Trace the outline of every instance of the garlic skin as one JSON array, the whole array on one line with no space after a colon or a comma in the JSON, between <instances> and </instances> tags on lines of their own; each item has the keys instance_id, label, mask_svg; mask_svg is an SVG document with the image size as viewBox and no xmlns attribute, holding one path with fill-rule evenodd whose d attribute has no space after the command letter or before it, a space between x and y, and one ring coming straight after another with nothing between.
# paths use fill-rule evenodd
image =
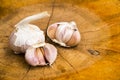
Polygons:
<instances>
[{"instance_id":1,"label":"garlic skin","mask_svg":"<svg viewBox=\"0 0 120 80\"><path fill-rule=\"evenodd\" d=\"M62 46L66 47L70 47L78 45L80 41L81 37L80 33L79 32L75 22L73 21L69 22L61 22L55 23L49 26L47 30L47 35L53 42L57 43Z\"/></svg>"},{"instance_id":2,"label":"garlic skin","mask_svg":"<svg viewBox=\"0 0 120 80\"><path fill-rule=\"evenodd\" d=\"M37 27L36 25L30 24L30 22L38 19L44 18L50 16L46 11L41 13L27 17L22 20L17 24L15 26L16 28L15 29L11 34L9 38L9 44L11 48L15 53L15 54L24 53L25 53L26 49L31 46L31 45L45 42L45 39L44 32Z\"/></svg>"},{"instance_id":3,"label":"garlic skin","mask_svg":"<svg viewBox=\"0 0 120 80\"><path fill-rule=\"evenodd\" d=\"M28 63L29 64L33 66L42 66L49 65L53 64L56 59L57 55L57 49L52 45L48 43L44 43L44 45L41 45L41 44L37 46L33 46L28 48L26 51L25 55L25 59Z\"/></svg>"}]
</instances>

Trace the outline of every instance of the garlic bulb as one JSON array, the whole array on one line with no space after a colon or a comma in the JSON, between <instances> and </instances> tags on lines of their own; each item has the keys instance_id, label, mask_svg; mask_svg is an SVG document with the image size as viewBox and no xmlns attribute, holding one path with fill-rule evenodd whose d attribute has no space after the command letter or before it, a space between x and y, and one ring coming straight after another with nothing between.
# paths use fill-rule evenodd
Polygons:
<instances>
[{"instance_id":1,"label":"garlic bulb","mask_svg":"<svg viewBox=\"0 0 120 80\"><path fill-rule=\"evenodd\" d=\"M50 16L47 12L43 12L41 13L27 17L19 22L19 23L15 25L16 28L15 29L11 34L9 38L9 43L11 48L16 54L20 53L24 53L28 47L29 47L34 44L41 43L45 42L45 39L44 32L41 30L35 25L30 24L29 22L39 19Z\"/></svg>"},{"instance_id":2,"label":"garlic bulb","mask_svg":"<svg viewBox=\"0 0 120 80\"><path fill-rule=\"evenodd\" d=\"M80 41L81 37L75 22L73 21L71 22L61 22L55 23L49 26L47 30L47 34L50 39L54 42L59 44L60 45L65 47L69 47L76 46Z\"/></svg>"},{"instance_id":3,"label":"garlic bulb","mask_svg":"<svg viewBox=\"0 0 120 80\"><path fill-rule=\"evenodd\" d=\"M35 66L43 66L48 64L49 65L53 64L53 63L55 60L57 56L57 49L52 45L48 43L44 43L42 44L38 45L40 44L32 45L34 46L30 47L26 50L25 57L26 60L30 65Z\"/></svg>"}]
</instances>

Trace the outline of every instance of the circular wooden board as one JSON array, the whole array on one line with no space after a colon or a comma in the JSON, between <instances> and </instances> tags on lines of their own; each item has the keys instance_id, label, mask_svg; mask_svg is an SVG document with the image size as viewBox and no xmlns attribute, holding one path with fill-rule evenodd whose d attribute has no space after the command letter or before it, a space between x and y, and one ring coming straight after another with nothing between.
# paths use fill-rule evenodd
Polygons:
<instances>
[{"instance_id":1,"label":"circular wooden board","mask_svg":"<svg viewBox=\"0 0 120 80\"><path fill-rule=\"evenodd\" d=\"M1 26L0 29L1 30L0 35L1 36L0 41L0 69L0 80L17 80L15 79L22 80L36 80L47 79L51 79L55 77L60 77L58 76L74 73L76 73L90 66L97 61L99 61L102 57L106 55L104 50L99 47L103 45L102 43L103 39L106 40L105 38L110 35L110 32L106 23L105 23L96 15L90 11L86 8L82 7L81 8L73 5L71 4L62 4L58 3L54 4L45 4L41 3L43 4L36 4L38 5L24 7L18 10L16 10L12 13L8 15L8 16L1 20L0 25ZM32 22L36 25L39 26L42 30L46 31L47 26L51 24L56 22L67 21L75 21L81 34L81 41L78 46L71 48L64 48L49 41L49 39L46 39L46 41L51 43L55 45L58 50L58 54L57 58L55 62L52 66L38 67L32 67L26 63L25 58L24 60L24 55L15 55L13 51L9 48L8 43L8 38L10 34L14 29L15 28L14 25L22 19L28 16L42 12L43 11L48 11L51 15L51 17L50 18L46 18Z\"/></svg>"}]
</instances>

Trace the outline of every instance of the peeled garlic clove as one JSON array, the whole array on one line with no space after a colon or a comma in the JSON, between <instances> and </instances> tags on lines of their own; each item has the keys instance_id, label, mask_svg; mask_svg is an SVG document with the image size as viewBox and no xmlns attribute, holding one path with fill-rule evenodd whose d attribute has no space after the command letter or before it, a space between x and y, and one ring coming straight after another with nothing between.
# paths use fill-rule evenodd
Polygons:
<instances>
[{"instance_id":1,"label":"peeled garlic clove","mask_svg":"<svg viewBox=\"0 0 120 80\"><path fill-rule=\"evenodd\" d=\"M16 53L24 53L28 47L29 47L34 44L39 43L43 43L45 40L44 32L37 27L37 26L30 24L29 23L29 22L39 19L46 17L50 16L49 15L47 12L43 12L32 16L30 16L22 20L17 24L15 25L16 29L14 30L10 36L9 41L10 46L12 50Z\"/></svg>"},{"instance_id":2,"label":"peeled garlic clove","mask_svg":"<svg viewBox=\"0 0 120 80\"><path fill-rule=\"evenodd\" d=\"M52 45L48 43L43 47L45 52L45 57L49 64L49 65L53 64L53 63L55 60L57 56L57 49Z\"/></svg>"},{"instance_id":3,"label":"peeled garlic clove","mask_svg":"<svg viewBox=\"0 0 120 80\"><path fill-rule=\"evenodd\" d=\"M33 66L44 66L48 64L51 65L55 60L57 56L57 49L52 45L48 43L43 44L45 45L37 45L39 44L34 45L31 47L30 47L26 50L25 57L25 58L28 63L29 64Z\"/></svg>"},{"instance_id":4,"label":"peeled garlic clove","mask_svg":"<svg viewBox=\"0 0 120 80\"><path fill-rule=\"evenodd\" d=\"M61 22L55 23L49 26L47 30L47 34L50 39L54 42L59 44L60 45L65 47L69 47L76 46L78 44L79 44L81 37L75 22L73 21L69 22ZM54 33L55 34L51 33L50 29L52 29L52 33L53 31Z\"/></svg>"}]
</instances>

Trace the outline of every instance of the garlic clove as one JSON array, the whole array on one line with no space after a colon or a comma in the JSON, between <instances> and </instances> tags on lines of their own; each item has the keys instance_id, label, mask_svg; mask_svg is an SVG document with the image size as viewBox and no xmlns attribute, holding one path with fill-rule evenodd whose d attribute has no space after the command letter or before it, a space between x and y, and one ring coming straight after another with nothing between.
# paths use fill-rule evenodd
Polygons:
<instances>
[{"instance_id":1,"label":"garlic clove","mask_svg":"<svg viewBox=\"0 0 120 80\"><path fill-rule=\"evenodd\" d=\"M81 38L79 32L77 31L75 31L72 36L70 40L66 43L68 46L73 46L77 45L80 41Z\"/></svg>"},{"instance_id":2,"label":"garlic clove","mask_svg":"<svg viewBox=\"0 0 120 80\"><path fill-rule=\"evenodd\" d=\"M65 26L67 25L62 24L60 25L59 25L56 31L56 38L58 41L63 42L62 38L63 38L66 27Z\"/></svg>"},{"instance_id":3,"label":"garlic clove","mask_svg":"<svg viewBox=\"0 0 120 80\"><path fill-rule=\"evenodd\" d=\"M28 48L26 51L25 55L25 59L27 62L28 63L33 66L37 66L35 65L39 64L37 57L36 58L35 53L36 49L34 48Z\"/></svg>"},{"instance_id":4,"label":"garlic clove","mask_svg":"<svg viewBox=\"0 0 120 80\"><path fill-rule=\"evenodd\" d=\"M36 45L38 44L31 46L33 47L29 47L26 51L25 56L25 58L28 63L29 64L33 66L44 66L48 64L50 65L53 64L53 63L55 60L57 56L57 49L52 45L48 43L45 43L45 45L41 44L43 45Z\"/></svg>"},{"instance_id":5,"label":"garlic clove","mask_svg":"<svg viewBox=\"0 0 120 80\"><path fill-rule=\"evenodd\" d=\"M49 65L54 64L52 63L56 60L57 54L57 49L52 45L48 43L43 47L45 51L45 57L49 64Z\"/></svg>"},{"instance_id":6,"label":"garlic clove","mask_svg":"<svg viewBox=\"0 0 120 80\"><path fill-rule=\"evenodd\" d=\"M41 43L45 42L45 37L44 32L37 27L37 26L30 24L29 23L29 22L39 19L50 16L47 12L43 12L41 13L27 17L22 20L17 24L15 26L16 28L12 33L9 39L9 43L12 50L16 53L25 53L26 49L32 45L37 43Z\"/></svg>"},{"instance_id":7,"label":"garlic clove","mask_svg":"<svg viewBox=\"0 0 120 80\"><path fill-rule=\"evenodd\" d=\"M76 25L77 24L73 21L69 22L60 22L52 24L53 25L52 26L50 25L47 30L47 34L50 39L54 42L59 44L60 45L65 47L69 47L76 46L78 44L79 44L81 37ZM54 35L51 34L50 28L53 29ZM53 26L55 24L58 24L56 28L56 26ZM51 37L55 35L55 38ZM53 28L55 27L55 29ZM74 39L71 39L72 38ZM75 40L76 39L78 40Z\"/></svg>"},{"instance_id":8,"label":"garlic clove","mask_svg":"<svg viewBox=\"0 0 120 80\"><path fill-rule=\"evenodd\" d=\"M63 37L63 42L65 43L69 41L74 31L72 29L66 28L66 30Z\"/></svg>"},{"instance_id":9,"label":"garlic clove","mask_svg":"<svg viewBox=\"0 0 120 80\"><path fill-rule=\"evenodd\" d=\"M36 66L41 65L42 66L47 65L44 59L44 57L40 49L39 48L35 48L31 47L27 49L25 54L25 58L28 63L33 66Z\"/></svg>"},{"instance_id":10,"label":"garlic clove","mask_svg":"<svg viewBox=\"0 0 120 80\"><path fill-rule=\"evenodd\" d=\"M50 38L54 39L55 38L56 30L57 30L58 24L53 24L53 25L51 25L52 27L48 27L48 30L47 31L49 31L49 34L46 35L50 36ZM48 33L48 32L47 33Z\"/></svg>"},{"instance_id":11,"label":"garlic clove","mask_svg":"<svg viewBox=\"0 0 120 80\"><path fill-rule=\"evenodd\" d=\"M43 48L37 48L36 51L36 57L38 57L39 65L47 65L44 57L44 53Z\"/></svg>"}]
</instances>

